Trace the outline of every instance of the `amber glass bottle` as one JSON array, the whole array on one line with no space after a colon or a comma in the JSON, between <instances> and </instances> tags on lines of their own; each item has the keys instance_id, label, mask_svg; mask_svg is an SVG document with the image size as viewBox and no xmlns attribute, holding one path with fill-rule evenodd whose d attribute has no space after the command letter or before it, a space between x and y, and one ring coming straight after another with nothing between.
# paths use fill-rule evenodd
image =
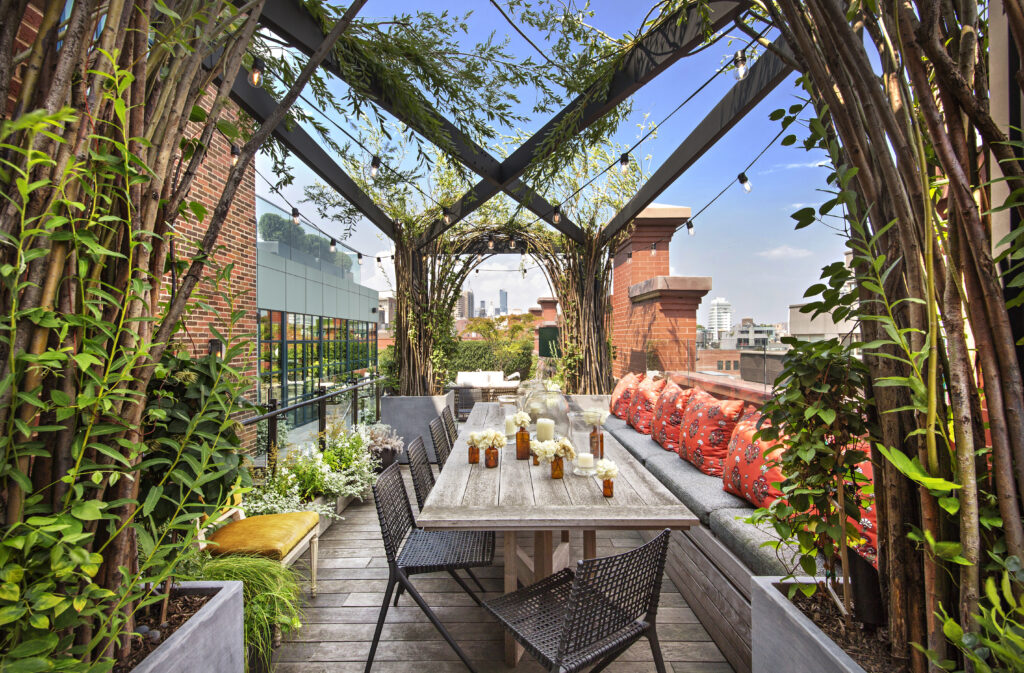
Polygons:
<instances>
[{"instance_id":1,"label":"amber glass bottle","mask_svg":"<svg viewBox=\"0 0 1024 673\"><path fill-rule=\"evenodd\" d=\"M599 460L604 458L604 449L603 434L598 426L595 425L590 435L590 451L594 456L595 460Z\"/></svg>"},{"instance_id":2,"label":"amber glass bottle","mask_svg":"<svg viewBox=\"0 0 1024 673\"><path fill-rule=\"evenodd\" d=\"M613 497L614 484L613 480L609 479L603 479L603 495L608 498Z\"/></svg>"},{"instance_id":3,"label":"amber glass bottle","mask_svg":"<svg viewBox=\"0 0 1024 673\"><path fill-rule=\"evenodd\" d=\"M563 479L564 465L563 457L559 456L555 456L551 463L551 475L552 479Z\"/></svg>"},{"instance_id":4,"label":"amber glass bottle","mask_svg":"<svg viewBox=\"0 0 1024 673\"><path fill-rule=\"evenodd\" d=\"M530 456L530 435L526 427L520 427L516 433L515 437L516 441L516 460L527 460Z\"/></svg>"},{"instance_id":5,"label":"amber glass bottle","mask_svg":"<svg viewBox=\"0 0 1024 673\"><path fill-rule=\"evenodd\" d=\"M494 468L498 466L498 448L491 446L485 450L485 466L488 468Z\"/></svg>"},{"instance_id":6,"label":"amber glass bottle","mask_svg":"<svg viewBox=\"0 0 1024 673\"><path fill-rule=\"evenodd\" d=\"M468 462L471 464L475 464L479 463L479 448L471 444L468 447Z\"/></svg>"}]
</instances>

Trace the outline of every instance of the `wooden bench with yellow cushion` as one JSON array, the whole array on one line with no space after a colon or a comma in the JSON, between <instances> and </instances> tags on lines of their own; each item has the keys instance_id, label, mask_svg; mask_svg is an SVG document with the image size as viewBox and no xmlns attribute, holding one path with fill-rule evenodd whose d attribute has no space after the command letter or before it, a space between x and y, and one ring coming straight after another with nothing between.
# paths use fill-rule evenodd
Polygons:
<instances>
[{"instance_id":1,"label":"wooden bench with yellow cushion","mask_svg":"<svg viewBox=\"0 0 1024 673\"><path fill-rule=\"evenodd\" d=\"M200 530L201 549L208 546L212 555L244 554L265 556L279 561L286 566L291 565L308 547L310 562L311 594L314 598L317 593L318 537L319 514L310 511L263 515L248 517L238 508L231 508L206 525L215 524L228 519L233 521L219 528L207 540Z\"/></svg>"}]
</instances>

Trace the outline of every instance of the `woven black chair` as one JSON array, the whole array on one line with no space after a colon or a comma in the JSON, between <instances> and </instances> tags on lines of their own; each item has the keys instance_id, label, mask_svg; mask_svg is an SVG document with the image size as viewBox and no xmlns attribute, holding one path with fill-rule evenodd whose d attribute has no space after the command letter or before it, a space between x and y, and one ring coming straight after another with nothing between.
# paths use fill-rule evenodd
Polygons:
<instances>
[{"instance_id":1,"label":"woven black chair","mask_svg":"<svg viewBox=\"0 0 1024 673\"><path fill-rule=\"evenodd\" d=\"M488 566L494 562L494 539L467 531L425 531L417 527L398 464L392 464L381 473L373 489L389 570L388 583L364 673L370 672L377 647L396 584L406 590L468 668L474 673L476 669L410 581L410 575L446 571L478 605L482 602L456 573L457 569Z\"/></svg>"},{"instance_id":2,"label":"woven black chair","mask_svg":"<svg viewBox=\"0 0 1024 673\"><path fill-rule=\"evenodd\" d=\"M456 387L455 391L456 405L459 421L466 421L476 403L483 401L483 393L482 389L473 387Z\"/></svg>"},{"instance_id":3,"label":"woven black chair","mask_svg":"<svg viewBox=\"0 0 1024 673\"><path fill-rule=\"evenodd\" d=\"M422 438L418 436L408 447L408 457L415 495L419 510L422 511L427 498L435 483L435 479L429 463ZM481 545L488 546L493 549L495 537L493 532L481 532L471 531L469 535L485 538L481 541ZM486 591L481 583L471 569L466 568L466 572L482 592ZM403 589L400 585L395 596L394 604L397 605Z\"/></svg>"},{"instance_id":4,"label":"woven black chair","mask_svg":"<svg viewBox=\"0 0 1024 673\"><path fill-rule=\"evenodd\" d=\"M448 436L449 440L449 444L453 446L458 435L457 425L450 409L446 403L442 411L442 415Z\"/></svg>"},{"instance_id":5,"label":"woven black chair","mask_svg":"<svg viewBox=\"0 0 1024 673\"><path fill-rule=\"evenodd\" d=\"M616 556L580 561L575 572L565 569L534 584L486 603L486 607L547 670L562 673L573 673L596 663L590 673L598 673L645 634L649 640L658 673L666 672L656 632L656 615L670 532L666 530L645 545Z\"/></svg>"},{"instance_id":6,"label":"woven black chair","mask_svg":"<svg viewBox=\"0 0 1024 673\"><path fill-rule=\"evenodd\" d=\"M452 446L448 436L444 421L441 415L429 422L429 428L439 470L443 469L451 452Z\"/></svg>"}]
</instances>

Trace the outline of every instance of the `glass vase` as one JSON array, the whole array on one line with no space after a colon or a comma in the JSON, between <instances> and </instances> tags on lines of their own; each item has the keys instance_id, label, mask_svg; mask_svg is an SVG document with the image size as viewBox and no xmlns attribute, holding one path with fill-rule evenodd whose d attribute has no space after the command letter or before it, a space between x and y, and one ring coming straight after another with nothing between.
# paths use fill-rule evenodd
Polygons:
<instances>
[{"instance_id":1,"label":"glass vase","mask_svg":"<svg viewBox=\"0 0 1024 673\"><path fill-rule=\"evenodd\" d=\"M471 464L479 464L479 448L471 444L468 447L468 462Z\"/></svg>"},{"instance_id":2,"label":"glass vase","mask_svg":"<svg viewBox=\"0 0 1024 673\"><path fill-rule=\"evenodd\" d=\"M531 452L530 447L531 443L529 431L524 427L520 427L515 436L516 446L516 460L525 460L529 458Z\"/></svg>"},{"instance_id":3,"label":"glass vase","mask_svg":"<svg viewBox=\"0 0 1024 673\"><path fill-rule=\"evenodd\" d=\"M551 475L552 479L562 479L564 472L564 464L563 457L559 456L555 456L552 460L551 465Z\"/></svg>"},{"instance_id":4,"label":"glass vase","mask_svg":"<svg viewBox=\"0 0 1024 673\"><path fill-rule=\"evenodd\" d=\"M498 448L491 446L485 450L485 466L488 468L494 468L498 466Z\"/></svg>"},{"instance_id":5,"label":"glass vase","mask_svg":"<svg viewBox=\"0 0 1024 673\"><path fill-rule=\"evenodd\" d=\"M604 497L609 498L613 497L614 487L614 483L612 479L603 479L603 493Z\"/></svg>"}]
</instances>

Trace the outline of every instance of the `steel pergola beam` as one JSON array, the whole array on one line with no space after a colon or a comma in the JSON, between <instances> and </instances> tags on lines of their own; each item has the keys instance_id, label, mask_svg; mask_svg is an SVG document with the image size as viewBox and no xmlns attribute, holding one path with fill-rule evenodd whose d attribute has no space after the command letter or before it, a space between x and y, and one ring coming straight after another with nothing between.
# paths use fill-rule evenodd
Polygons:
<instances>
[{"instance_id":1,"label":"steel pergola beam","mask_svg":"<svg viewBox=\"0 0 1024 673\"><path fill-rule=\"evenodd\" d=\"M601 244L606 243L624 228L645 208L709 150L747 114L786 78L793 69L771 50L766 50L750 69L746 77L735 85L702 120L634 196L609 222L601 232ZM783 39L779 38L774 44L774 49L788 56L791 52Z\"/></svg>"},{"instance_id":2,"label":"steel pergola beam","mask_svg":"<svg viewBox=\"0 0 1024 673\"><path fill-rule=\"evenodd\" d=\"M322 179L343 196L389 238L395 238L394 223L314 139L296 123L290 129L286 123L282 123L274 130L273 135ZM277 107L277 101L263 89L251 86L248 81L248 73L241 68L233 84L230 96L235 103L255 120L262 124Z\"/></svg>"}]
</instances>

